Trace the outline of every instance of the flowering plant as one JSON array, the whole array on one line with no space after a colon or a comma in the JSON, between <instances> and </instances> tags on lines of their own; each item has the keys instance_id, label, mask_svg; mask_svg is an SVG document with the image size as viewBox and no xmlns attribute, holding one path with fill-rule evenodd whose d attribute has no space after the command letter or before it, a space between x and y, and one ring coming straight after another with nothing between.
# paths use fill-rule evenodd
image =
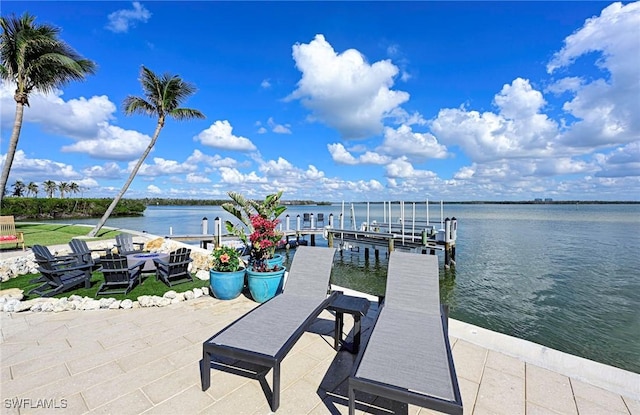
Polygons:
<instances>
[{"instance_id":1,"label":"flowering plant","mask_svg":"<svg viewBox=\"0 0 640 415\"><path fill-rule=\"evenodd\" d=\"M237 250L235 248L227 246L220 246L211 252L211 269L220 272L233 272L242 269L244 265Z\"/></svg>"},{"instance_id":2,"label":"flowering plant","mask_svg":"<svg viewBox=\"0 0 640 415\"><path fill-rule=\"evenodd\" d=\"M252 266L254 271L262 272L273 271L269 268L266 260L273 257L276 248L276 244L282 239L283 233L276 230L276 226L281 222L277 219L270 219L259 214L255 214L250 217L251 224L253 228L253 232L248 236L251 243L250 257L252 261ZM273 270L277 270L278 266L276 265Z\"/></svg>"}]
</instances>

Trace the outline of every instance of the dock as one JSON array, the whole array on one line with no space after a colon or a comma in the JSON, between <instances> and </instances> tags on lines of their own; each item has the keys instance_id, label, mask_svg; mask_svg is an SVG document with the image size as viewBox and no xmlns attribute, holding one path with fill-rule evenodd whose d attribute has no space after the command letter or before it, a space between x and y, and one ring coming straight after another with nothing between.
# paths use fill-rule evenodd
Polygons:
<instances>
[{"instance_id":1,"label":"dock","mask_svg":"<svg viewBox=\"0 0 640 415\"><path fill-rule=\"evenodd\" d=\"M345 223L345 207L343 202L342 211L336 219L332 213L327 216L327 224L323 214L304 213L293 218L288 214L281 218L279 229L284 235L282 247L287 248L301 244L316 246L316 238L321 237L326 240L329 247L335 247L342 250L364 251L365 258L369 258L371 250L377 260L383 250L387 255L394 250L434 255L438 252L444 252L444 268L455 266L456 256L457 218L444 218L443 203L440 201L440 229L432 224L438 221L429 220L428 200L425 219L417 219L416 214L416 203L412 203L412 212L410 218L405 215L405 202L398 202L400 212L395 223L392 219L393 202L384 202L383 215L380 222L370 217L368 202L366 220L360 224L356 222L354 203L350 209L350 228ZM168 235L164 237L183 242L199 242L201 248L207 249L209 244L216 246L241 243L236 236L222 233L222 221L219 217L214 220L214 234L208 234L208 221L206 217L202 221L202 234L180 235Z\"/></svg>"}]
</instances>

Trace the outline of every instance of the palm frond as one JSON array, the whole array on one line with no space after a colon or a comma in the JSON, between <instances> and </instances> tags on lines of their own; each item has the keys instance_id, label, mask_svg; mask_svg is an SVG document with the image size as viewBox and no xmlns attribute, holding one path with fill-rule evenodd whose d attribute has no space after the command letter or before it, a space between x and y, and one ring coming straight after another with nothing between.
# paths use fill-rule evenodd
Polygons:
<instances>
[{"instance_id":1,"label":"palm frond","mask_svg":"<svg viewBox=\"0 0 640 415\"><path fill-rule=\"evenodd\" d=\"M200 112L199 110L186 108L176 108L167 114L179 121L184 120L193 119L195 118L204 119L205 115Z\"/></svg>"},{"instance_id":2,"label":"palm frond","mask_svg":"<svg viewBox=\"0 0 640 415\"><path fill-rule=\"evenodd\" d=\"M154 116L158 115L156 111L156 107L152 104L144 100L143 98L135 96L127 96L123 101L123 109L126 115L139 114L145 115Z\"/></svg>"}]
</instances>

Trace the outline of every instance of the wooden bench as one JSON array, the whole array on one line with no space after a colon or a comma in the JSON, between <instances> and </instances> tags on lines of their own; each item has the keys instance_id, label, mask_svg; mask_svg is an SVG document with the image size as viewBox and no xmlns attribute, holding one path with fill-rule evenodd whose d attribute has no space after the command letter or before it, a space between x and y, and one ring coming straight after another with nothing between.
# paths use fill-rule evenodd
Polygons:
<instances>
[{"instance_id":1,"label":"wooden bench","mask_svg":"<svg viewBox=\"0 0 640 415\"><path fill-rule=\"evenodd\" d=\"M15 227L14 216L0 216L0 244L15 244L16 248L21 245L23 250L25 250L24 237L23 232L17 232Z\"/></svg>"}]
</instances>

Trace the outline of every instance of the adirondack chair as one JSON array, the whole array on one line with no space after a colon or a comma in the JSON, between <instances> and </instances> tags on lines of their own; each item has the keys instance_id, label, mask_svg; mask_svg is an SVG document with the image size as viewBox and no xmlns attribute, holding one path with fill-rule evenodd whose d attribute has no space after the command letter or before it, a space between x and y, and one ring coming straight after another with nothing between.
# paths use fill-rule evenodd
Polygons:
<instances>
[{"instance_id":1,"label":"adirondack chair","mask_svg":"<svg viewBox=\"0 0 640 415\"><path fill-rule=\"evenodd\" d=\"M153 260L156 266L156 278L163 281L167 285L171 287L173 285L189 281L193 282L193 278L188 269L188 265L194 260L190 257L191 249L185 248L181 248L172 252L171 252L167 261L157 258Z\"/></svg>"},{"instance_id":2,"label":"adirondack chair","mask_svg":"<svg viewBox=\"0 0 640 415\"><path fill-rule=\"evenodd\" d=\"M116 243L115 245L117 248L119 254L124 256L132 254L140 253L144 252L144 243L136 242L133 241L133 236L130 234L122 233L115 236ZM136 249L136 245L138 246Z\"/></svg>"},{"instance_id":3,"label":"adirondack chair","mask_svg":"<svg viewBox=\"0 0 640 415\"><path fill-rule=\"evenodd\" d=\"M145 261L141 261L129 267L127 257L117 254L108 254L101 258L102 272L104 279L104 283L102 283L97 292L97 295L101 295L119 293L126 294L133 289L135 285L141 283L141 276Z\"/></svg>"},{"instance_id":4,"label":"adirondack chair","mask_svg":"<svg viewBox=\"0 0 640 415\"><path fill-rule=\"evenodd\" d=\"M82 271L86 276L85 287L90 289L91 274L93 270L93 265L79 261L75 255L53 255L47 246L35 244L32 248L36 263L45 269L66 270L68 271L72 269ZM29 282L32 283L37 283L46 282L50 280L44 275L40 275L42 276Z\"/></svg>"},{"instance_id":5,"label":"adirondack chair","mask_svg":"<svg viewBox=\"0 0 640 415\"><path fill-rule=\"evenodd\" d=\"M44 297L49 297L71 289L79 285L84 283L85 288L90 288L91 284L91 266L86 264L78 263L75 259L68 256L57 257L53 256L47 247L39 245L35 245L32 247L41 277L31 282L43 284L31 290L28 295L34 294Z\"/></svg>"},{"instance_id":6,"label":"adirondack chair","mask_svg":"<svg viewBox=\"0 0 640 415\"><path fill-rule=\"evenodd\" d=\"M0 244L15 244L16 248L22 245L22 249L25 250L24 237L23 232L16 231L14 219L14 216L0 216Z\"/></svg>"},{"instance_id":7,"label":"adirondack chair","mask_svg":"<svg viewBox=\"0 0 640 415\"><path fill-rule=\"evenodd\" d=\"M86 264L91 266L93 271L97 270L100 266L101 258L93 258L92 252L105 252L105 254L110 253L105 249L99 249L93 250L88 247L87 243L83 240L73 238L69 243L70 248L78 263Z\"/></svg>"}]
</instances>

